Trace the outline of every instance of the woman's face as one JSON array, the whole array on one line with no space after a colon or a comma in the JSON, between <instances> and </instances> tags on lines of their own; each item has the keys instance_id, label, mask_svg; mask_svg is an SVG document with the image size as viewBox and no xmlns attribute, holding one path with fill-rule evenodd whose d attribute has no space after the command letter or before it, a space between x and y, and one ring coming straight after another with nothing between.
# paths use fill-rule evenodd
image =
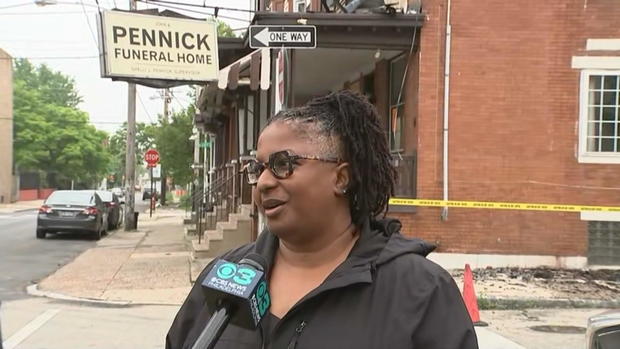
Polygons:
<instances>
[{"instance_id":1,"label":"woman's face","mask_svg":"<svg viewBox=\"0 0 620 349\"><path fill-rule=\"evenodd\" d=\"M303 159L299 159L293 167L293 172L289 177L281 179L276 177L269 168L265 169L260 176L257 183L253 188L253 198L260 211L264 214L267 220L267 224L271 232L284 239L290 234L301 231L311 231L313 227L320 227L329 217L338 203L336 194L337 186L337 163L323 161ZM319 147L306 136L301 136L286 122L275 122L267 127L260 135L257 146L257 160L264 163L268 163L270 154L286 150L295 155L325 157L319 151Z\"/></svg>"}]
</instances>

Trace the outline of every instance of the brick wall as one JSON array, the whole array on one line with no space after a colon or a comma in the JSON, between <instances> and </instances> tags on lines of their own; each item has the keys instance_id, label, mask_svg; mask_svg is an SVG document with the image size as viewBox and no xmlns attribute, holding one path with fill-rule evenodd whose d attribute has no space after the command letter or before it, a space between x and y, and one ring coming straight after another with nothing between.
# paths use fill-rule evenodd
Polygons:
<instances>
[{"instance_id":1,"label":"brick wall","mask_svg":"<svg viewBox=\"0 0 620 349\"><path fill-rule=\"evenodd\" d=\"M571 56L584 54L586 38L620 38L620 2L611 0L536 1L528 0L515 2L462 0L452 2L452 54L450 100L449 185L450 200L469 200L604 205L620 205L620 191L601 188L617 188L620 181L620 165L579 164L576 159L579 88L579 71L571 68ZM404 222L405 233L439 243L441 251L476 253L505 253L559 255L587 255L587 225L574 213L450 209L448 221L440 221L440 208L419 208L416 213L396 215ZM443 66L446 1L428 0L423 3L427 19L421 33L418 70L417 135L413 143L407 142L408 149L418 146L418 198L442 198L442 172ZM411 76L407 85L416 84Z\"/></svg>"}]
</instances>

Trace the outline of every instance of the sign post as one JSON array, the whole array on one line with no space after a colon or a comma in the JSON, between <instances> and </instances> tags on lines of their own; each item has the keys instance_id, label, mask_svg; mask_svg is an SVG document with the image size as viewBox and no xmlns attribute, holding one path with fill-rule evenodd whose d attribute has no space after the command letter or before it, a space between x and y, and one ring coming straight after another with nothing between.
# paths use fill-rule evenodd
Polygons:
<instances>
[{"instance_id":1,"label":"sign post","mask_svg":"<svg viewBox=\"0 0 620 349\"><path fill-rule=\"evenodd\" d=\"M250 47L253 48L310 48L308 49L316 48L316 27L308 25L284 26L252 25L250 28Z\"/></svg>"},{"instance_id":2,"label":"sign post","mask_svg":"<svg viewBox=\"0 0 620 349\"><path fill-rule=\"evenodd\" d=\"M150 170L150 186L151 190L150 203L150 217L152 217L152 214L155 203L156 198L154 190L155 186L153 180L153 168L156 167L159 162L160 158L158 151L154 149L150 149L145 153L144 158Z\"/></svg>"}]
</instances>

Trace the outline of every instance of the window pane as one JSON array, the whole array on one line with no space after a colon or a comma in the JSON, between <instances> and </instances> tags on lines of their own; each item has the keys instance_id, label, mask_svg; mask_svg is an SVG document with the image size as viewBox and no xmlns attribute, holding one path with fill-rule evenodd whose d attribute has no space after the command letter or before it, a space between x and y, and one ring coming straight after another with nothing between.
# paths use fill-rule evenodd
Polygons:
<instances>
[{"instance_id":1,"label":"window pane","mask_svg":"<svg viewBox=\"0 0 620 349\"><path fill-rule=\"evenodd\" d=\"M603 83L604 89L616 89L617 87L617 82L618 76L606 75L608 76L604 76L604 85Z\"/></svg>"},{"instance_id":2,"label":"window pane","mask_svg":"<svg viewBox=\"0 0 620 349\"><path fill-rule=\"evenodd\" d=\"M615 151L614 147L615 139L611 138L605 138L601 139L601 150L599 151L606 152L611 152Z\"/></svg>"},{"instance_id":3,"label":"window pane","mask_svg":"<svg viewBox=\"0 0 620 349\"><path fill-rule=\"evenodd\" d=\"M599 107L590 107L589 109L588 116L588 120L592 121L596 121L600 120L601 116L600 114L601 112L601 108Z\"/></svg>"},{"instance_id":4,"label":"window pane","mask_svg":"<svg viewBox=\"0 0 620 349\"><path fill-rule=\"evenodd\" d=\"M592 105L600 105L601 103L601 92L591 91L590 90L589 97L589 104Z\"/></svg>"},{"instance_id":5,"label":"window pane","mask_svg":"<svg viewBox=\"0 0 620 349\"><path fill-rule=\"evenodd\" d=\"M599 139L594 137L588 137L587 142L587 151L592 152L598 152L599 150Z\"/></svg>"},{"instance_id":6,"label":"window pane","mask_svg":"<svg viewBox=\"0 0 620 349\"><path fill-rule=\"evenodd\" d=\"M589 87L591 89L601 89L601 76L597 75L592 75L590 76Z\"/></svg>"},{"instance_id":7,"label":"window pane","mask_svg":"<svg viewBox=\"0 0 620 349\"><path fill-rule=\"evenodd\" d=\"M600 136L600 123L598 122L592 122L588 123L588 136Z\"/></svg>"},{"instance_id":8,"label":"window pane","mask_svg":"<svg viewBox=\"0 0 620 349\"><path fill-rule=\"evenodd\" d=\"M614 131L615 133L615 123L602 123L602 132L601 136L608 137L613 137L615 136Z\"/></svg>"},{"instance_id":9,"label":"window pane","mask_svg":"<svg viewBox=\"0 0 620 349\"><path fill-rule=\"evenodd\" d=\"M606 105L617 105L617 101L616 96L617 98L617 93L616 91L612 91L610 92L604 92L603 95L603 104Z\"/></svg>"},{"instance_id":10,"label":"window pane","mask_svg":"<svg viewBox=\"0 0 620 349\"><path fill-rule=\"evenodd\" d=\"M615 121L616 119L616 109L618 108L610 107L604 107L603 110L602 115L602 119L605 121Z\"/></svg>"}]
</instances>

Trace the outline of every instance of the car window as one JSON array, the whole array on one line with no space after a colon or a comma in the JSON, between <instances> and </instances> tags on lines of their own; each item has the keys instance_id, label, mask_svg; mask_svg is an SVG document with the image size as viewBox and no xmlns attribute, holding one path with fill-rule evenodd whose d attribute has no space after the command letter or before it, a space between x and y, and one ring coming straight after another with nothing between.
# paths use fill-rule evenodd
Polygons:
<instances>
[{"instance_id":1,"label":"car window","mask_svg":"<svg viewBox=\"0 0 620 349\"><path fill-rule=\"evenodd\" d=\"M93 194L90 192L68 191L56 191L50 195L50 196L46 201L47 204L70 204L85 205L93 203Z\"/></svg>"},{"instance_id":2,"label":"car window","mask_svg":"<svg viewBox=\"0 0 620 349\"><path fill-rule=\"evenodd\" d=\"M111 192L103 191L97 191L97 193L101 199L101 200L105 202L109 202L113 201L113 195Z\"/></svg>"}]
</instances>

